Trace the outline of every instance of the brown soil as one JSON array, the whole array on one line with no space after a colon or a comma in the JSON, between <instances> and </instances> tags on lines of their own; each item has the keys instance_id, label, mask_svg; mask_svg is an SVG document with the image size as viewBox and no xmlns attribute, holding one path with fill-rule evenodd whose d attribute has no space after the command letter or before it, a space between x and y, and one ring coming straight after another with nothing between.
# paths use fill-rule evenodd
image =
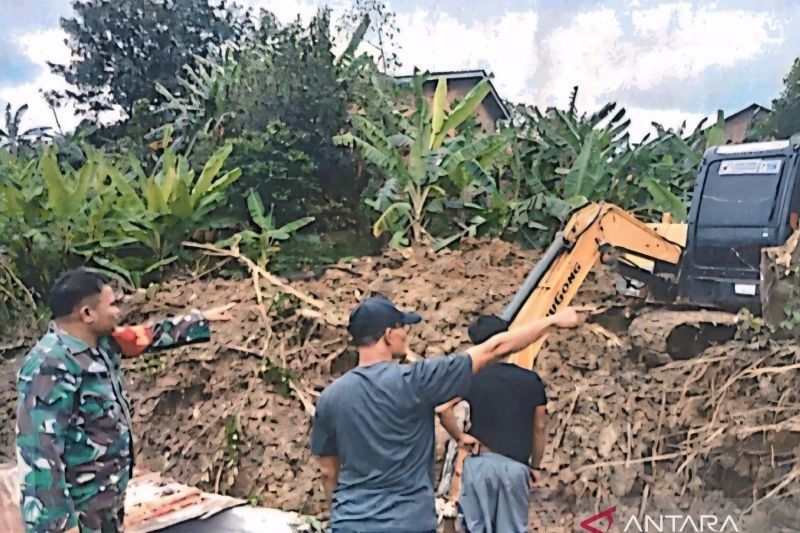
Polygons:
<instances>
[{"instance_id":1,"label":"brown soil","mask_svg":"<svg viewBox=\"0 0 800 533\"><path fill-rule=\"evenodd\" d=\"M534 263L535 255L499 241L467 245L463 251L434 253L424 248L395 252L327 270L320 278L291 283L291 287L312 298L304 302L262 281L263 307L258 304L252 280L178 280L134 297L132 321L235 301L235 321L217 324L212 343L153 354L125 364L129 392L134 404L134 422L139 464L188 484L241 497L256 497L263 505L315 515L321 511L322 495L316 465L307 448L314 398L330 381L355 365L355 354L347 342L343 325L352 306L365 296L383 293L399 305L419 311L426 321L412 330L412 357L433 357L468 345L466 327L479 313L500 312ZM598 308L589 323L577 330L553 334L536 362L551 401L551 432L544 462L551 476L535 493L531 517L534 528L571 532L582 519L609 506L644 498L646 511L663 501L683 509L704 502L718 510L736 500L740 508L768 495L755 509L759 510L796 490L800 441L797 382L799 349L793 344L733 341L711 347L691 358L652 356L638 328L633 340L627 334L632 322L650 310L639 302L617 297L610 273L600 269L586 281L578 303ZM14 374L22 354L0 364L0 410L8 422L0 426L0 460L13 460ZM437 453L441 460L445 436L439 427ZM759 530L775 530L775 522Z\"/></svg>"}]
</instances>

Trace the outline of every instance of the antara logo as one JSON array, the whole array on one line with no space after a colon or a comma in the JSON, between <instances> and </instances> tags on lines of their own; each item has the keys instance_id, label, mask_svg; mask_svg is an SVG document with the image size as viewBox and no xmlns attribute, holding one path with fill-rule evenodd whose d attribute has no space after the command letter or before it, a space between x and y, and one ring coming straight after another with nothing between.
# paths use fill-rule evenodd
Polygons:
<instances>
[{"instance_id":1,"label":"antara logo","mask_svg":"<svg viewBox=\"0 0 800 533\"><path fill-rule=\"evenodd\" d=\"M701 515L697 517L690 515L671 515L647 516L641 521L634 514L624 523L623 532L654 533L675 532L698 533L712 533L735 532L740 531L732 516L728 515L723 519L714 515ZM614 506L588 518L581 522L580 526L590 533L608 533L612 528L617 507ZM606 519L606 528L603 530L591 525Z\"/></svg>"},{"instance_id":2,"label":"antara logo","mask_svg":"<svg viewBox=\"0 0 800 533\"><path fill-rule=\"evenodd\" d=\"M616 505L603 511L593 516L588 518L580 523L580 526L591 533L608 533L613 524L613 516L616 511ZM601 530L591 525L592 524L605 518L607 521L607 526L605 530Z\"/></svg>"},{"instance_id":3,"label":"antara logo","mask_svg":"<svg viewBox=\"0 0 800 533\"><path fill-rule=\"evenodd\" d=\"M716 533L729 532L738 532L739 530L731 515L727 515L723 520L714 515L701 515L696 518L690 515L661 515L657 517L646 516L641 523L634 514L627 522L623 531L628 531L645 533L654 532L693 532L697 533L706 532Z\"/></svg>"}]
</instances>

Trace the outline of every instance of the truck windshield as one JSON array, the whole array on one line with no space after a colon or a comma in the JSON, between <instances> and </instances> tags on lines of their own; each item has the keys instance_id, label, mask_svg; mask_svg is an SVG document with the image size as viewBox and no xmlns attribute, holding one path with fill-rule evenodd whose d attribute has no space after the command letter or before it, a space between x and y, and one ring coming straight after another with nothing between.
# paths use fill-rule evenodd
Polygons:
<instances>
[{"instance_id":1,"label":"truck windshield","mask_svg":"<svg viewBox=\"0 0 800 533\"><path fill-rule=\"evenodd\" d=\"M772 217L784 164L783 158L771 158L760 160L748 160L716 162L709 166L703 190L698 217L698 224L705 226L760 226L768 224Z\"/></svg>"}]
</instances>

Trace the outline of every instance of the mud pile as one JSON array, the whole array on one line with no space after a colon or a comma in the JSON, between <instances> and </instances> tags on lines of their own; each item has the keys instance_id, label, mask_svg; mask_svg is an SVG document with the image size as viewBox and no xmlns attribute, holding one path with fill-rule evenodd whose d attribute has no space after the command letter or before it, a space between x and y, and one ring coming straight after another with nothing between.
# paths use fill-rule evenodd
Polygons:
<instances>
[{"instance_id":1,"label":"mud pile","mask_svg":"<svg viewBox=\"0 0 800 533\"><path fill-rule=\"evenodd\" d=\"M531 268L537 255L498 241L469 244L461 251L436 253L419 248L337 265L313 278L291 282L288 289L261 279L256 290L252 279L229 281L214 278L177 280L136 295L131 302L134 321L236 301L235 321L217 325L212 343L148 355L125 364L129 393L132 398L139 464L190 485L247 498L268 506L314 515L321 511L323 496L315 461L307 449L314 399L328 383L354 365L357 356L347 342L343 325L351 308L365 296L380 294L420 313L426 321L412 329L411 358L436 356L468 345L466 327L479 313L500 312ZM536 362L550 398L551 432L543 463L551 475L536 491L531 517L534 527L570 531L592 511L634 499L643 514L664 498L682 509L702 501L755 503L757 509L790 493L800 473L796 460L800 445L797 381L798 349L790 344L733 341L710 348L686 360L658 359L655 368L640 337L629 338L631 322L653 310L615 295L613 275L599 269L586 281L577 303L594 308L591 322L577 330L552 335ZM0 410L10 422L14 417L13 373L21 361L19 356L0 365ZM13 423L0 426L0 459L13 459ZM440 429L436 452L442 459L445 433Z\"/></svg>"}]
</instances>

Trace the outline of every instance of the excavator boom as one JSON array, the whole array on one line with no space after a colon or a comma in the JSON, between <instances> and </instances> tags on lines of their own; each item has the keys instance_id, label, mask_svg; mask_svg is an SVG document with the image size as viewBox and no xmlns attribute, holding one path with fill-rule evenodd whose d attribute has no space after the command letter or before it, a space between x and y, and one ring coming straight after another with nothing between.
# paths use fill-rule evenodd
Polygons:
<instances>
[{"instance_id":1,"label":"excavator boom","mask_svg":"<svg viewBox=\"0 0 800 533\"><path fill-rule=\"evenodd\" d=\"M683 250L682 246L668 239L651 227L615 205L590 203L576 211L531 272L511 302L504 310L501 317L510 324L509 329L513 329L527 323L553 314L570 303L589 273L607 249L617 249L645 260L678 264ZM545 339L541 339L527 348L513 355L512 362L526 368L533 368L536 357Z\"/></svg>"},{"instance_id":2,"label":"excavator boom","mask_svg":"<svg viewBox=\"0 0 800 533\"><path fill-rule=\"evenodd\" d=\"M561 231L556 234L554 241L544 253L500 317L512 329L553 314L569 305L589 273L604 253L613 249L620 251L623 256L621 260L633 267L639 267L643 263L659 261L670 264L679 264L684 247L659 233L681 235L681 225L665 224L651 227L615 205L590 203L576 211ZM545 341L543 337L522 351L512 355L512 362L525 368L532 369L537 355ZM449 488L450 499L456 501L460 488L460 477L466 452L460 448L457 452ZM446 406L441 406L436 410L442 410Z\"/></svg>"}]
</instances>

